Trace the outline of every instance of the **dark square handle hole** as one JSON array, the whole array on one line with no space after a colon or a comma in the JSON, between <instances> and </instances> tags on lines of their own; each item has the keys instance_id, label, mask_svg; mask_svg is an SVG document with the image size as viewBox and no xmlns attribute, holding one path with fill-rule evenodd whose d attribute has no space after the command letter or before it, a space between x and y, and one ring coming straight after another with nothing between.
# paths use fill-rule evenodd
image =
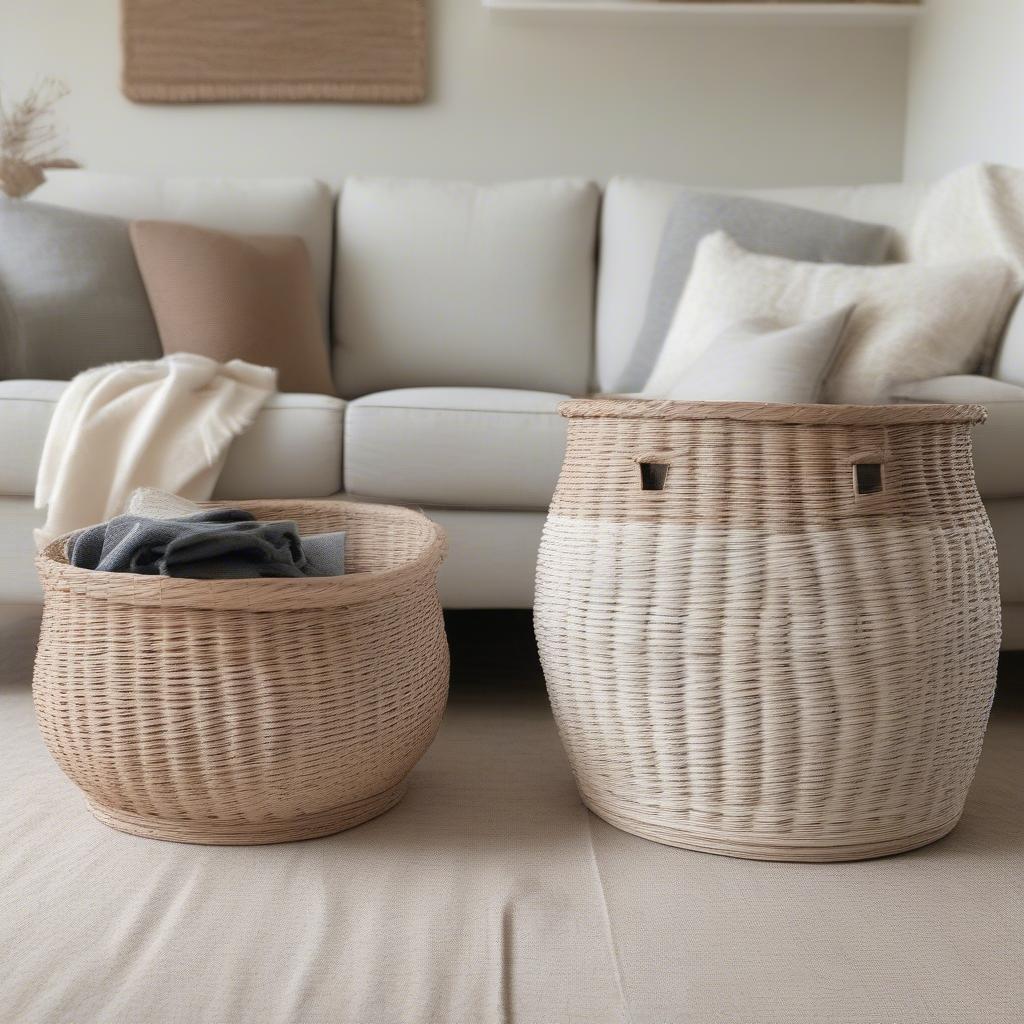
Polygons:
<instances>
[{"instance_id":1,"label":"dark square handle hole","mask_svg":"<svg viewBox=\"0 0 1024 1024\"><path fill-rule=\"evenodd\" d=\"M883 482L882 465L878 463L857 463L854 467L856 488L857 494L862 495L878 493L883 490Z\"/></svg>"},{"instance_id":2,"label":"dark square handle hole","mask_svg":"<svg viewBox=\"0 0 1024 1024\"><path fill-rule=\"evenodd\" d=\"M663 490L669 467L668 464L649 462L640 462L641 486L642 490Z\"/></svg>"}]
</instances>

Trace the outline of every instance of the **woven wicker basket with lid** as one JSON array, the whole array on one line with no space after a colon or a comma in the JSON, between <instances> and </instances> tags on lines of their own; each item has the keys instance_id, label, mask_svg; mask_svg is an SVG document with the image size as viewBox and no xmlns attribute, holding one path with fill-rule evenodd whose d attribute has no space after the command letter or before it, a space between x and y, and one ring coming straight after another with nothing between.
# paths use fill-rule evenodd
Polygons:
<instances>
[{"instance_id":1,"label":"woven wicker basket with lid","mask_svg":"<svg viewBox=\"0 0 1024 1024\"><path fill-rule=\"evenodd\" d=\"M583 799L594 812L625 830L671 845L752 858L817 861L856 859L898 852L933 841L955 827L974 773L994 690L1000 631L998 573L993 536L973 479L970 428L985 415L977 406L799 406L599 400L568 401L560 410L570 420L567 453L539 552L535 614L538 640L552 704Z\"/></svg>"}]
</instances>

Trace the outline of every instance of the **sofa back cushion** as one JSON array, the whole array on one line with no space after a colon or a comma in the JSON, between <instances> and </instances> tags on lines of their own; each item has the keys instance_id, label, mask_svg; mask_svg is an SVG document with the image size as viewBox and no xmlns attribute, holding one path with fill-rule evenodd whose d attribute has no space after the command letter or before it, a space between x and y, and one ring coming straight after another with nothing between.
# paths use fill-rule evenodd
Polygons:
<instances>
[{"instance_id":1,"label":"sofa back cushion","mask_svg":"<svg viewBox=\"0 0 1024 1024\"><path fill-rule=\"evenodd\" d=\"M599 196L597 186L581 180L541 180L482 186L462 182L353 178L345 181L339 205L336 239L334 328L335 379L339 394L348 398L383 389L424 386L483 386L580 393L587 389L592 355L596 225Z\"/></svg>"},{"instance_id":2,"label":"sofa back cushion","mask_svg":"<svg viewBox=\"0 0 1024 1024\"><path fill-rule=\"evenodd\" d=\"M279 178L255 179L176 177L162 179L68 170L48 172L46 182L33 194L31 199L58 206L110 215L128 220L145 219L169 220L222 231L261 235L296 235L303 239L309 252L320 309L326 324L330 291L333 197L325 184L309 178Z\"/></svg>"},{"instance_id":3,"label":"sofa back cushion","mask_svg":"<svg viewBox=\"0 0 1024 1024\"><path fill-rule=\"evenodd\" d=\"M676 183L622 177L612 179L605 192L601 222L601 240L598 282L594 387L601 391L615 388L631 354L644 318L652 278L665 224L683 186ZM891 259L904 258L907 236L917 208L929 186L923 185L882 184L853 187L827 187L748 190L741 193L871 223L887 225L894 229Z\"/></svg>"}]
</instances>

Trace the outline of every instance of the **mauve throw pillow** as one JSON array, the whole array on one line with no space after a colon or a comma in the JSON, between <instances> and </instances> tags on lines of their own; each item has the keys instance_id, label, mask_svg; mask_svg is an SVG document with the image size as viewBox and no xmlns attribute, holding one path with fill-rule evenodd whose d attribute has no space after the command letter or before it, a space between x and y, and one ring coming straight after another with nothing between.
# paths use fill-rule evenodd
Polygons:
<instances>
[{"instance_id":1,"label":"mauve throw pillow","mask_svg":"<svg viewBox=\"0 0 1024 1024\"><path fill-rule=\"evenodd\" d=\"M891 243L890 228L789 205L740 195L708 193L683 189L675 201L664 229L650 286L645 316L633 350L615 390L631 393L644 388L659 356L687 280L698 244L706 235L722 230L748 251L813 262L869 265L884 262Z\"/></svg>"},{"instance_id":2,"label":"mauve throw pillow","mask_svg":"<svg viewBox=\"0 0 1024 1024\"><path fill-rule=\"evenodd\" d=\"M304 242L295 236L243 236L173 222L144 220L131 223L131 238L159 330L164 353L193 352L222 362L237 359L277 369L279 391L334 394L325 333L319 314L310 259Z\"/></svg>"},{"instance_id":3,"label":"mauve throw pillow","mask_svg":"<svg viewBox=\"0 0 1024 1024\"><path fill-rule=\"evenodd\" d=\"M54 207L39 203L0 197L0 379L35 379L68 380L81 371L110 362L160 358L162 353L156 326L134 256L127 222L114 218Z\"/></svg>"}]
</instances>

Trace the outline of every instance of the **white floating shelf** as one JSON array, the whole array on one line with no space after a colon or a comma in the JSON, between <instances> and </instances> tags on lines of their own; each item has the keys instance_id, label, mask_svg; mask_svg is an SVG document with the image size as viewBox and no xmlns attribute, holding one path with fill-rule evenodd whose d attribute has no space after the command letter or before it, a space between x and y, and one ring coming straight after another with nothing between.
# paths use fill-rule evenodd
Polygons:
<instances>
[{"instance_id":1,"label":"white floating shelf","mask_svg":"<svg viewBox=\"0 0 1024 1024\"><path fill-rule=\"evenodd\" d=\"M907 26L922 9L919 3L843 2L835 3L703 2L658 2L654 0L482 0L483 6L491 11L549 19L570 20L580 22L591 20L611 20L620 25L702 25L857 26Z\"/></svg>"}]
</instances>

